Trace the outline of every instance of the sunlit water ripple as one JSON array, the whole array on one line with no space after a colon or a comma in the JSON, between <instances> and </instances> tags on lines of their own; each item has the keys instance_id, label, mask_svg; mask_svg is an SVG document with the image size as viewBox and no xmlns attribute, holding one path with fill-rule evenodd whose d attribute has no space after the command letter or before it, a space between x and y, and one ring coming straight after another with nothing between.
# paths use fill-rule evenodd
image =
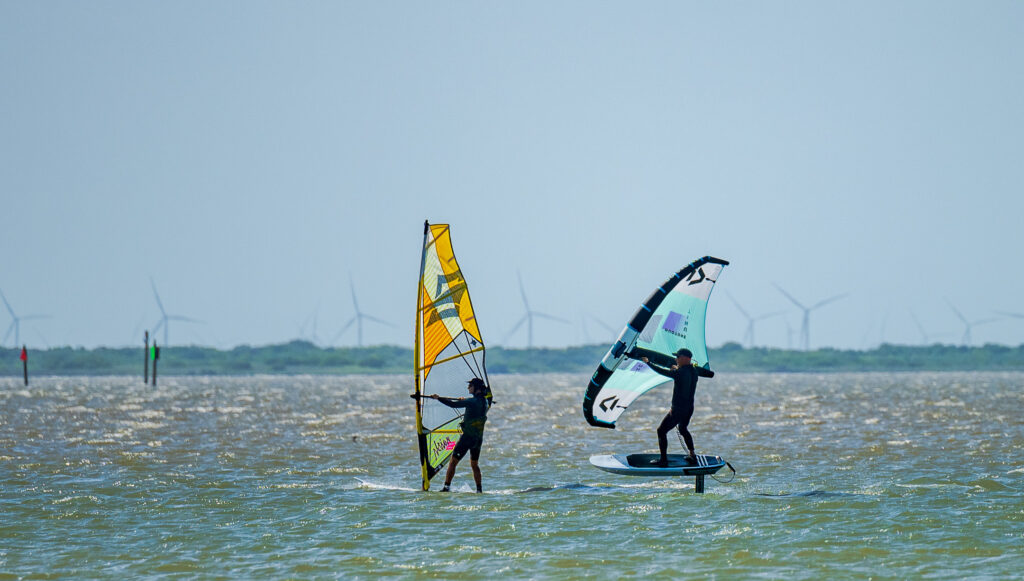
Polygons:
<instances>
[{"instance_id":1,"label":"sunlit water ripple","mask_svg":"<svg viewBox=\"0 0 1024 581\"><path fill-rule=\"evenodd\" d=\"M641 479L602 473L588 464L590 454L656 450L654 429L670 396L666 387L642 397L612 431L585 426L580 407L586 375L492 376L496 402L488 424L482 465L486 494L472 494L468 462L458 470L455 494L420 493L409 377L167 377L156 389L129 378L39 378L27 389L14 379L0 380L0 578L281 578L426 577L449 578L677 578L687 574L723 578L1019 578L1024 567L1024 373L875 373L869 374L725 374L700 382L692 429L700 452L721 454L739 470L731 484L708 481L707 494L694 495L692 479Z\"/></svg>"}]
</instances>

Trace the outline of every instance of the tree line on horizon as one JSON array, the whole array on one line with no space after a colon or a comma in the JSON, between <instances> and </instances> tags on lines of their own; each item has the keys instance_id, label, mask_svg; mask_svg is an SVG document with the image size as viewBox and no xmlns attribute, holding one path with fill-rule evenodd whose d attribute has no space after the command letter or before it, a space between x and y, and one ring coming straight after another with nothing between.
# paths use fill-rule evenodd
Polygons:
<instances>
[{"instance_id":1,"label":"tree line on horizon","mask_svg":"<svg viewBox=\"0 0 1024 581\"><path fill-rule=\"evenodd\" d=\"M710 351L711 367L718 372L921 371L1024 370L1024 344L1016 347L991 344L979 347L943 345L909 346L884 344L872 350L844 350L829 348L801 351L772 348L745 348L737 343L727 343ZM196 346L162 347L159 363L160 376L295 374L343 375L348 374L411 374L413 370L412 348L393 346L322 348L306 341L296 340L289 343L256 347L240 346L227 350ZM34 376L107 375L143 375L144 355L142 348L106 348L59 347L29 351L29 370ZM486 355L487 371L492 374L561 372L570 373L588 373L593 372L608 348L605 344L560 348L489 348ZM0 377L21 376L20 349L0 348Z\"/></svg>"}]
</instances>

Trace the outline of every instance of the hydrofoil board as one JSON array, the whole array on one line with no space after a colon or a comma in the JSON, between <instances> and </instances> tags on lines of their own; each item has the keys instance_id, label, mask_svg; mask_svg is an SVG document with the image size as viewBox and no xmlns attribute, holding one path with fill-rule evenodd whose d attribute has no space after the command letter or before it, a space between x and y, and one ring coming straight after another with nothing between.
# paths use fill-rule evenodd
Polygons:
<instances>
[{"instance_id":1,"label":"hydrofoil board","mask_svg":"<svg viewBox=\"0 0 1024 581\"><path fill-rule=\"evenodd\" d=\"M595 455L590 457L590 463L600 469L611 473L634 476L699 476L716 473L722 468L726 466L726 462L719 456L697 454L696 461L691 460L688 456L680 454L669 454L667 466L659 466L660 454L615 454L613 455Z\"/></svg>"}]
</instances>

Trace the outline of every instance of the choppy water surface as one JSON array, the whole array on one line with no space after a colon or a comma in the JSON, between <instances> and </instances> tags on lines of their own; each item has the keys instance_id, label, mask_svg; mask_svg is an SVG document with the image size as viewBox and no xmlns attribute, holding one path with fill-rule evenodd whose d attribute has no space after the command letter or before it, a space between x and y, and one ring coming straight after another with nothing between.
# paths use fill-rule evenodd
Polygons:
<instances>
[{"instance_id":1,"label":"choppy water surface","mask_svg":"<svg viewBox=\"0 0 1024 581\"><path fill-rule=\"evenodd\" d=\"M307 377L165 378L157 389L130 378L39 378L27 389L15 380L0 380L0 578L76 577L369 578L381 575L450 578L620 578L700 576L726 578L1019 578L1024 565L1024 374L723 374L700 383L692 430L700 452L722 454L740 473L729 485L708 480L707 494L695 495L691 478L653 480L606 474L588 465L592 453L656 451L655 427L670 396L666 386L643 397L621 418L618 431L586 427L579 409L586 375L492 376L495 395L481 462L486 494L472 494L468 460L455 476L458 493L420 492L410 382L407 377Z\"/></svg>"}]
</instances>

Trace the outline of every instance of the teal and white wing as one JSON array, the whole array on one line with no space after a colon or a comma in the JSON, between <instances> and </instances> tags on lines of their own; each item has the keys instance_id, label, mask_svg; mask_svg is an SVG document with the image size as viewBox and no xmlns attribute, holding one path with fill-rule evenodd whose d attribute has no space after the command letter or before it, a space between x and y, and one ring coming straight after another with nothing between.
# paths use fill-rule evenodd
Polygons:
<instances>
[{"instance_id":1,"label":"teal and white wing","mask_svg":"<svg viewBox=\"0 0 1024 581\"><path fill-rule=\"evenodd\" d=\"M676 273L655 291L640 307L602 360L591 380L583 401L584 415L590 425L613 428L616 420L635 399L652 388L667 382L668 378L656 373L638 359L646 356L653 362L666 367L674 364L673 353L682 348L692 351L694 364L709 368L705 336L705 322L708 300L715 283L728 261L708 256L691 263Z\"/></svg>"}]
</instances>

